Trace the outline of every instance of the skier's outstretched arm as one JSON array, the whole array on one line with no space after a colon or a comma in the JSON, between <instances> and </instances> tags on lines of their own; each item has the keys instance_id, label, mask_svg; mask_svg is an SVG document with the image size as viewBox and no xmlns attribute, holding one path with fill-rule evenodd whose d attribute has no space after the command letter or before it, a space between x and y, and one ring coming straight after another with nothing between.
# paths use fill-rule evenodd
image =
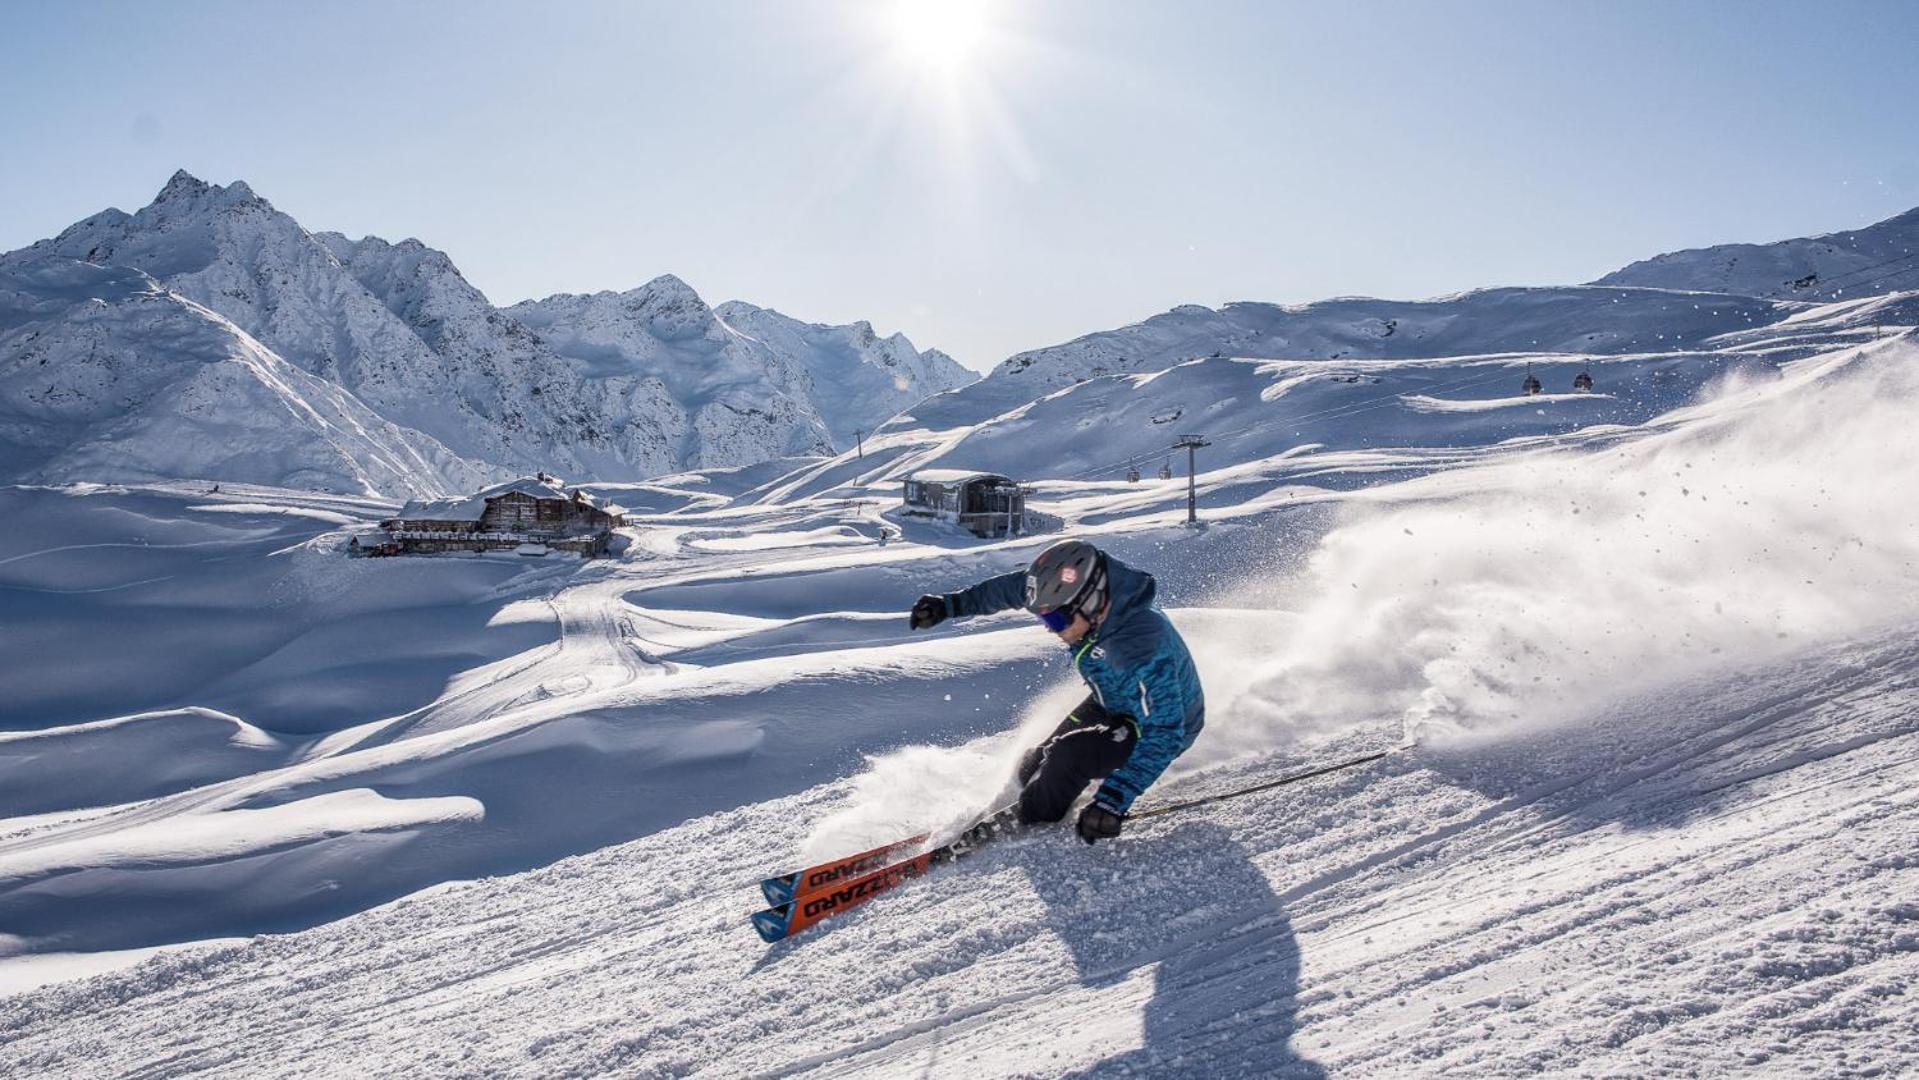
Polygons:
<instances>
[{"instance_id":1,"label":"skier's outstretched arm","mask_svg":"<svg viewBox=\"0 0 1919 1080\"><path fill-rule=\"evenodd\" d=\"M950 616L957 617L984 615L1024 607L1026 571L1013 571L988 579L947 597Z\"/></svg>"},{"instance_id":2,"label":"skier's outstretched arm","mask_svg":"<svg viewBox=\"0 0 1919 1080\"><path fill-rule=\"evenodd\" d=\"M950 617L963 617L989 614L1024 606L1026 571L1013 571L986 580L955 593L924 595L914 606L911 617L911 626L916 629L933 626Z\"/></svg>"}]
</instances>

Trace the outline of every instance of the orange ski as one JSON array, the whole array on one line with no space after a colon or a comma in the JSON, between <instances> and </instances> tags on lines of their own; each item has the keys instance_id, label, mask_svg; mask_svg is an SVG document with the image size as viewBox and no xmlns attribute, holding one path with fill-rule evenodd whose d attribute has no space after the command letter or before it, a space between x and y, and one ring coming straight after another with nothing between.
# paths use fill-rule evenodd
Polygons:
<instances>
[{"instance_id":1,"label":"orange ski","mask_svg":"<svg viewBox=\"0 0 1919 1080\"><path fill-rule=\"evenodd\" d=\"M1018 807L1007 807L978 821L950 843L854 877L843 876L809 893L802 893L750 916L753 927L766 942L776 942L810 927L824 919L857 906L936 866L965 856L989 840L1016 826ZM856 859L877 857L889 849L876 849L851 858ZM894 852L920 841L914 840L891 846Z\"/></svg>"},{"instance_id":2,"label":"orange ski","mask_svg":"<svg viewBox=\"0 0 1919 1080\"><path fill-rule=\"evenodd\" d=\"M897 860L906 852L917 848L927 840L928 834L920 835L790 873L764 879L760 885L769 905L775 907L866 875Z\"/></svg>"}]
</instances>

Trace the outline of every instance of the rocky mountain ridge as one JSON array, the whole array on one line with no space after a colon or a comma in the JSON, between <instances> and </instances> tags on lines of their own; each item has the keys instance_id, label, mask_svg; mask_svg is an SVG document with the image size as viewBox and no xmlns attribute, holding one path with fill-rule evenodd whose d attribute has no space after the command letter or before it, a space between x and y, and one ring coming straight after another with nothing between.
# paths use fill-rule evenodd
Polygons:
<instances>
[{"instance_id":1,"label":"rocky mountain ridge","mask_svg":"<svg viewBox=\"0 0 1919 1080\"><path fill-rule=\"evenodd\" d=\"M311 233L241 182L212 186L181 170L150 204L132 215L110 208L24 249L0 256L17 289L30 294L55 263L128 267L151 279L156 288L214 313L284 363L327 382L357 406L398 428L447 468L383 490L383 494L416 494L542 468L584 478L633 480L686 468L739 466L791 454L825 454L836 450L829 414L840 431L877 425L895 402L959 385L973 377L940 353L920 354L898 335L873 363L887 362L897 392L880 401L831 339L871 336L871 327L821 328L828 345L814 356L800 334L773 346L728 329L690 287L668 275L627 293L547 300L515 307L568 348L560 348L508 311L498 309L462 275L447 255L416 240L350 239L338 233ZM45 386L10 395L24 412L9 429L20 433L47 419ZM103 479L140 472L139 462L99 459ZM217 460L211 453L178 459L196 477ZM328 479L352 487L356 476L385 473L349 469ZM277 484L285 477L251 475L232 478ZM14 357L0 354L0 370L15 370Z\"/></svg>"}]
</instances>

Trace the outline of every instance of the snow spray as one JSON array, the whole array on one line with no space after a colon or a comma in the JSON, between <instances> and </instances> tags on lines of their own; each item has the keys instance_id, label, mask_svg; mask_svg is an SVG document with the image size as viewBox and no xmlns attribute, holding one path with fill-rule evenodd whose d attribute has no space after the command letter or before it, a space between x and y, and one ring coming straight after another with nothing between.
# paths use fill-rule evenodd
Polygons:
<instances>
[{"instance_id":1,"label":"snow spray","mask_svg":"<svg viewBox=\"0 0 1919 1080\"><path fill-rule=\"evenodd\" d=\"M1496 737L1506 731L1568 722L1611 699L1647 691L1677 678L1759 661L1919 614L1919 347L1892 342L1789 364L1776 381L1729 383L1705 401L1655 421L1656 433L1602 450L1531 453L1495 466L1455 471L1360 494L1341 524L1321 541L1291 593L1297 618L1260 663L1243 694L1220 700L1190 766L1400 718L1410 739Z\"/></svg>"}]
</instances>

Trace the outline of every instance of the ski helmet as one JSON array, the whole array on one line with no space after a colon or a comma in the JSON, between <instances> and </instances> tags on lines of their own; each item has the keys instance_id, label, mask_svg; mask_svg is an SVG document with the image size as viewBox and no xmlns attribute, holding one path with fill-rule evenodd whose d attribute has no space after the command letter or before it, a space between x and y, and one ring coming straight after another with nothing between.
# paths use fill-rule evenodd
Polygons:
<instances>
[{"instance_id":1,"label":"ski helmet","mask_svg":"<svg viewBox=\"0 0 1919 1080\"><path fill-rule=\"evenodd\" d=\"M1031 563L1025 582L1025 606L1054 632L1064 630L1077 614L1085 614L1090 621L1097 618L1107 601L1106 559L1096 547L1082 540L1070 539L1053 544Z\"/></svg>"}]
</instances>

